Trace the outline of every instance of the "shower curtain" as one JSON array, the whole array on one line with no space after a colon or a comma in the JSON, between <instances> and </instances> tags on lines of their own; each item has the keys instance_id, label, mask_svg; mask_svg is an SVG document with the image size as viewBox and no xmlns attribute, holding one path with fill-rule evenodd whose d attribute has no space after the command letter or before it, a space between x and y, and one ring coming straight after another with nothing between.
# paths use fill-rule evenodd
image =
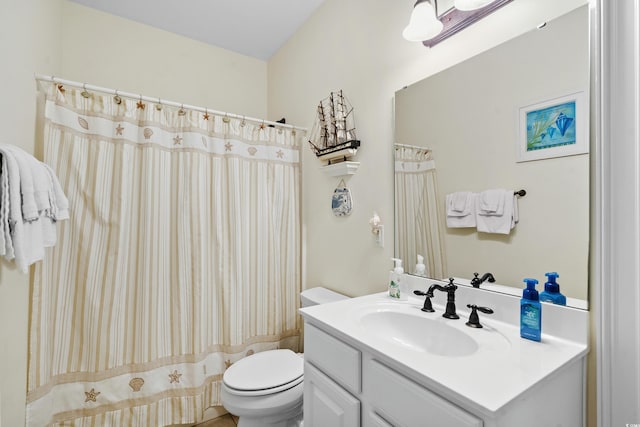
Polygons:
<instances>
[{"instance_id":1,"label":"shower curtain","mask_svg":"<svg viewBox=\"0 0 640 427\"><path fill-rule=\"evenodd\" d=\"M407 272L413 273L411 266L417 262L417 255L423 255L426 276L437 279L445 278L447 273L445 251L443 239L443 227L442 214L438 206L437 175L431 149L395 144L395 216L396 220L395 245L399 257L404 260Z\"/></svg>"},{"instance_id":2,"label":"shower curtain","mask_svg":"<svg viewBox=\"0 0 640 427\"><path fill-rule=\"evenodd\" d=\"M58 244L35 269L31 309L27 409L27 426L158 426L201 421L205 409L220 404L219 391L222 374L232 363L254 352L276 348L298 349L301 322L297 313L300 284L300 132L237 119L55 85L46 84L44 159L56 172L70 201L71 220L59 224Z\"/></svg>"}]
</instances>

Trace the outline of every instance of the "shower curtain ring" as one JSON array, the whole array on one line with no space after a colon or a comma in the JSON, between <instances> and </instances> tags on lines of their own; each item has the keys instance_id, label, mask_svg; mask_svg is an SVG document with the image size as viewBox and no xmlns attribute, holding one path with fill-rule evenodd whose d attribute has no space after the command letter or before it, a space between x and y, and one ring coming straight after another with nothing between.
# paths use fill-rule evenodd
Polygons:
<instances>
[{"instance_id":1,"label":"shower curtain ring","mask_svg":"<svg viewBox=\"0 0 640 427\"><path fill-rule=\"evenodd\" d=\"M229 123L230 122L230 118L229 118L227 113L226 112L223 118L223 122L225 123Z\"/></svg>"},{"instance_id":2,"label":"shower curtain ring","mask_svg":"<svg viewBox=\"0 0 640 427\"><path fill-rule=\"evenodd\" d=\"M81 96L83 96L85 98L89 98L90 96L90 95L87 91L86 87L86 83L83 83L83 91L81 92Z\"/></svg>"},{"instance_id":3,"label":"shower curtain ring","mask_svg":"<svg viewBox=\"0 0 640 427\"><path fill-rule=\"evenodd\" d=\"M161 98L158 98L158 101L155 107L157 111L161 111L162 109L162 107Z\"/></svg>"},{"instance_id":4,"label":"shower curtain ring","mask_svg":"<svg viewBox=\"0 0 640 427\"><path fill-rule=\"evenodd\" d=\"M119 90L115 89L115 93L114 100L117 105L120 105L122 101L121 97L119 96L118 91Z\"/></svg>"},{"instance_id":5,"label":"shower curtain ring","mask_svg":"<svg viewBox=\"0 0 640 427\"><path fill-rule=\"evenodd\" d=\"M182 103L179 112L178 110L178 115L183 116L187 113L185 112L183 104Z\"/></svg>"}]
</instances>

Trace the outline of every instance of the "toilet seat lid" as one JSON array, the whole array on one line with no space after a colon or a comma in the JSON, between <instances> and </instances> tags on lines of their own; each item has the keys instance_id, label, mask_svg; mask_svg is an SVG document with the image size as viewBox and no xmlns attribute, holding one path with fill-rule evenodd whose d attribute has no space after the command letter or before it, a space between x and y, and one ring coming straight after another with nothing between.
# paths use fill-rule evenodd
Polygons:
<instances>
[{"instance_id":1,"label":"toilet seat lid","mask_svg":"<svg viewBox=\"0 0 640 427\"><path fill-rule=\"evenodd\" d=\"M223 382L229 387L238 391L253 391L273 389L294 382L303 377L303 358L292 351L287 349L271 350L253 354L236 362L225 371L223 377Z\"/></svg>"}]
</instances>

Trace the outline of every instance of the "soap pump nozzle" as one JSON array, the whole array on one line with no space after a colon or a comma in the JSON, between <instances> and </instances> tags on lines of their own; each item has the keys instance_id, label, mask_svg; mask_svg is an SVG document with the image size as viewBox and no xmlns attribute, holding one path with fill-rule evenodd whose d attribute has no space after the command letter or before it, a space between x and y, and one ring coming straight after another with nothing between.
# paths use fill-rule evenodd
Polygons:
<instances>
[{"instance_id":1,"label":"soap pump nozzle","mask_svg":"<svg viewBox=\"0 0 640 427\"><path fill-rule=\"evenodd\" d=\"M398 274L403 274L404 272L404 270L402 266L402 261L404 260L397 258L392 258L395 264L394 272Z\"/></svg>"},{"instance_id":2,"label":"soap pump nozzle","mask_svg":"<svg viewBox=\"0 0 640 427\"><path fill-rule=\"evenodd\" d=\"M420 276L424 276L425 275L426 267L424 263L424 257L421 255L417 255L417 263L415 269L415 274Z\"/></svg>"},{"instance_id":3,"label":"soap pump nozzle","mask_svg":"<svg viewBox=\"0 0 640 427\"><path fill-rule=\"evenodd\" d=\"M523 291L523 298L526 299L530 300L537 301L539 300L539 296L538 292L535 287L535 285L539 283L537 279L530 278L526 278L523 280L526 284L526 288Z\"/></svg>"},{"instance_id":4,"label":"soap pump nozzle","mask_svg":"<svg viewBox=\"0 0 640 427\"><path fill-rule=\"evenodd\" d=\"M548 279L545 285L545 291L550 292L559 292L559 285L556 281L556 280L559 276L560 275L556 272L549 272L544 274L546 275Z\"/></svg>"}]
</instances>

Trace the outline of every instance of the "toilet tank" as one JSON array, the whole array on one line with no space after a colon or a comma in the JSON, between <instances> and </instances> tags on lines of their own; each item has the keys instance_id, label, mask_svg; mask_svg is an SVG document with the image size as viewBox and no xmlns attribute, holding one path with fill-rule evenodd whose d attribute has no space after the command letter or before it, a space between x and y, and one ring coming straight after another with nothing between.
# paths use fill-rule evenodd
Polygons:
<instances>
[{"instance_id":1,"label":"toilet tank","mask_svg":"<svg viewBox=\"0 0 640 427\"><path fill-rule=\"evenodd\" d=\"M344 295L330 290L323 287L313 287L315 288L308 289L301 292L300 296L301 302L301 306L305 307L327 303L341 300L349 298Z\"/></svg>"}]
</instances>

